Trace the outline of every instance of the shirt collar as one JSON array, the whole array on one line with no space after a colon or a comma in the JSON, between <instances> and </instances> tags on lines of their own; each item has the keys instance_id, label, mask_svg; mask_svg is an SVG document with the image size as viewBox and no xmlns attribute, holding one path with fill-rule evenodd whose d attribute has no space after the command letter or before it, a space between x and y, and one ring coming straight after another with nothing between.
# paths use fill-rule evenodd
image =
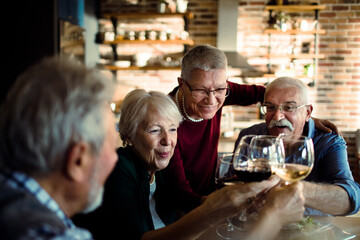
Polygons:
<instances>
[{"instance_id":1,"label":"shirt collar","mask_svg":"<svg viewBox=\"0 0 360 240\"><path fill-rule=\"evenodd\" d=\"M305 123L303 133L303 135L309 137L309 138L313 138L315 134L315 124L312 118L309 118L309 121Z\"/></svg>"},{"instance_id":2,"label":"shirt collar","mask_svg":"<svg viewBox=\"0 0 360 240\"><path fill-rule=\"evenodd\" d=\"M27 192L34 196L39 202L57 215L63 222L68 228L72 228L76 226L73 223L65 214L61 209L57 203L39 184L36 180L24 173L20 172L13 171L8 169L2 168L0 171L0 183L5 184L10 187L24 192Z\"/></svg>"}]
</instances>

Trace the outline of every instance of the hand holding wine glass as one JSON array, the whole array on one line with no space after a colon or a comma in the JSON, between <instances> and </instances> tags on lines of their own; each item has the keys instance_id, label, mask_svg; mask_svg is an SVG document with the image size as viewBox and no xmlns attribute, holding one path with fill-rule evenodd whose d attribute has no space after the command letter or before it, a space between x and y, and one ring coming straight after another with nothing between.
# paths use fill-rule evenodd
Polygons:
<instances>
[{"instance_id":1,"label":"hand holding wine glass","mask_svg":"<svg viewBox=\"0 0 360 240\"><path fill-rule=\"evenodd\" d=\"M240 166L242 158L243 162L242 166L247 167L247 158L243 155L235 153L230 153L228 154L223 154L219 159L215 177L215 182L219 189L220 188L230 185L233 185L237 183L240 183L238 177L234 168L234 162L239 162ZM225 223L218 226L216 230L218 235L224 239L232 239L232 235L234 234L234 229L230 219L227 219L229 223Z\"/></svg>"},{"instance_id":2,"label":"hand holding wine glass","mask_svg":"<svg viewBox=\"0 0 360 240\"><path fill-rule=\"evenodd\" d=\"M282 142L279 138L269 135L260 135L252 137L249 147L248 153L250 158L248 170L251 174L245 178L249 181L261 181L267 179L271 176L272 172L272 165L275 163L282 162L284 158L284 150ZM256 218L258 209L255 203L253 206L253 210L249 209L248 212L253 212L250 214L247 215L252 215L252 218ZM254 203L257 198L253 198Z\"/></svg>"},{"instance_id":3,"label":"hand holding wine glass","mask_svg":"<svg viewBox=\"0 0 360 240\"><path fill-rule=\"evenodd\" d=\"M254 197L258 193L271 188L278 183L278 179L271 179L267 182L255 183L248 183L250 184L254 184L249 192L249 187L244 185L243 186L244 182L240 180L239 176L243 177L241 173L247 169L247 165L249 160L247 156L240 154L224 154L219 157L219 163L218 163L215 177L215 181L218 187L221 188L231 185L238 185L233 187L239 187L242 191L239 196L243 199L242 208L247 206L246 199ZM224 239L233 239L238 238L240 233L234 229L232 222L239 219L239 214L234 217L227 218L228 223L225 223L218 226L216 230L219 236L220 236ZM236 170L234 164L236 161Z\"/></svg>"},{"instance_id":4,"label":"hand holding wine glass","mask_svg":"<svg viewBox=\"0 0 360 240\"><path fill-rule=\"evenodd\" d=\"M271 175L271 162L278 161L275 157L283 158L283 146L281 145L281 141L276 141L277 138L269 135L247 135L242 137L235 151L236 157L233 162L237 180L243 182L259 182L268 179ZM248 206L237 215L229 219L228 219L232 226L239 230L247 230L246 222L248 221L248 209L252 204L253 199L249 199ZM256 214L256 210L252 212Z\"/></svg>"}]
</instances>

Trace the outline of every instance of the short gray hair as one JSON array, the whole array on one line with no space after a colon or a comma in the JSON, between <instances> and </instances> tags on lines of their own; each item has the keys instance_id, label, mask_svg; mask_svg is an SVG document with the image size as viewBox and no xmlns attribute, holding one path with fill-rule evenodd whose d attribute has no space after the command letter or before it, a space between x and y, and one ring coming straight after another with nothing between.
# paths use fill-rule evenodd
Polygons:
<instances>
[{"instance_id":1,"label":"short gray hair","mask_svg":"<svg viewBox=\"0 0 360 240\"><path fill-rule=\"evenodd\" d=\"M146 115L151 113L149 111L156 112L165 119L176 122L180 123L182 121L182 117L176 105L172 99L167 95L161 92L155 91L146 92L145 90L141 89L136 89L127 94L122 104L120 109L119 132L124 146L130 143L130 141L135 137L136 131L140 123L144 120Z\"/></svg>"},{"instance_id":2,"label":"short gray hair","mask_svg":"<svg viewBox=\"0 0 360 240\"><path fill-rule=\"evenodd\" d=\"M65 58L53 57L47 57L28 69L19 77L10 91L1 109L0 124L0 166L4 165L15 170L26 172L30 175L46 174L60 170L64 167L64 160L68 152L75 143L82 141L89 143L94 155L98 154L102 147L106 132L104 118L105 108L111 100L113 95L113 88L110 80L95 69L88 69L77 61Z\"/></svg>"},{"instance_id":3,"label":"short gray hair","mask_svg":"<svg viewBox=\"0 0 360 240\"><path fill-rule=\"evenodd\" d=\"M182 60L181 71L181 78L185 80L190 80L193 69L200 69L206 71L218 69L223 69L227 72L227 58L224 52L217 48L209 45L200 45L193 48L187 52L184 56Z\"/></svg>"},{"instance_id":4,"label":"short gray hair","mask_svg":"<svg viewBox=\"0 0 360 240\"><path fill-rule=\"evenodd\" d=\"M267 92L274 88L279 89L292 88L296 88L299 90L302 101L303 101L302 104L309 104L308 88L303 81L300 80L295 78L289 77L281 77L272 81L266 88L265 95L264 99L266 99Z\"/></svg>"}]
</instances>

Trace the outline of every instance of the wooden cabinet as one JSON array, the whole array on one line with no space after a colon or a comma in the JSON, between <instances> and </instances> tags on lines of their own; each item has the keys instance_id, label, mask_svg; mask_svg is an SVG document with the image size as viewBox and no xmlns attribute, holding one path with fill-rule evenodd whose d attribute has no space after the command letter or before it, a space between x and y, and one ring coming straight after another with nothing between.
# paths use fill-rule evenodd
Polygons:
<instances>
[{"instance_id":1,"label":"wooden cabinet","mask_svg":"<svg viewBox=\"0 0 360 240\"><path fill-rule=\"evenodd\" d=\"M182 46L181 54L185 53L188 49L188 47L194 45L193 40L188 37L188 23L193 18L193 14L189 12L185 13L158 13L138 12L136 13L106 13L102 14L100 21L111 21L112 25L112 31L103 30L97 38L99 44L111 46L112 50L112 59L106 63L101 65L104 68L112 71L127 70L176 70L180 69L180 64L165 66L160 64L148 64L139 66L131 60L131 66L117 66L115 62L129 56L123 53L128 51L130 47L139 47L138 52L142 51L141 47L145 46L149 48L156 48L156 52L162 52L164 55L167 54L167 48L171 47L171 45ZM171 35L163 30L164 31L155 31L153 27L160 23L169 31L171 30L166 23L172 20L170 19L183 19L182 26L180 27L184 34L182 36L179 34L175 34ZM125 30L125 26L137 23L137 25L130 31L129 29ZM149 37L149 32L156 35ZM106 36L110 33L110 39ZM130 57L134 58L135 53Z\"/></svg>"},{"instance_id":2,"label":"wooden cabinet","mask_svg":"<svg viewBox=\"0 0 360 240\"><path fill-rule=\"evenodd\" d=\"M325 9L325 5L267 5L264 10L269 12L269 25L265 32L268 36L269 40L267 55L265 56L268 60L268 73L264 77L276 77L281 75L281 70L275 70L273 66L277 66L276 61L277 59L288 58L292 67L296 62L300 62L300 65L290 74L297 78L306 78L310 79L309 86L314 86L316 80L322 78L322 76L318 74L318 59L324 59L325 55L319 53L319 35L326 34L325 30L319 28L318 17L318 12ZM282 46L274 43L274 38L288 38L290 43L285 47L286 51L280 52L276 50ZM310 40L301 43L302 47L296 46L301 38L301 36L310 36ZM287 22L279 23L279 14L283 14L283 18L287 17ZM312 23L308 24L309 15L312 19ZM304 13L307 20L301 18ZM284 71L284 75L289 75L289 72ZM282 24L288 24L283 27L278 26ZM290 21L292 26L288 27Z\"/></svg>"}]
</instances>

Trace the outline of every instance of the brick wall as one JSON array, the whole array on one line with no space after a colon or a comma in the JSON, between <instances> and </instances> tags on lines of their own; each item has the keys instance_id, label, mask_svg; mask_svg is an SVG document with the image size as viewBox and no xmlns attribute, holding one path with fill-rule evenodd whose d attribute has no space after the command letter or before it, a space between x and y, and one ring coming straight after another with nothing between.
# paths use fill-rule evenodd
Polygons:
<instances>
[{"instance_id":1,"label":"brick wall","mask_svg":"<svg viewBox=\"0 0 360 240\"><path fill-rule=\"evenodd\" d=\"M326 29L327 33L319 38L319 49L321 53L326 55L325 59L319 60L318 73L324 77L316 81L315 86L310 88L314 109L313 116L330 120L337 125L344 134L344 137L348 144L349 160L351 164L355 165L355 130L360 128L360 6L358 0L319 0L319 4L325 4L327 8L319 13L319 23L321 28ZM264 11L264 6L268 1L246 0L239 0L238 37L238 51L249 58L249 62L261 70L265 70L263 61L260 57L266 53L269 42L268 35L263 32L267 25L268 17L268 12ZM210 44L216 46L217 32L217 10L218 0L189 0L188 10L195 14L189 25L189 34L196 44ZM118 90L118 98L121 99L128 91L139 87L151 90L170 91L177 83L176 77L180 75L180 71L156 71L144 72L140 71L126 72L117 72ZM124 7L124 1L101 0L101 11L156 11L157 5L157 0L141 0L141 6ZM260 117L258 105L248 107L237 107L233 108L235 120L247 120ZM248 83L260 84L265 83L271 79L247 79ZM241 83L242 79L229 79Z\"/></svg>"},{"instance_id":2,"label":"brick wall","mask_svg":"<svg viewBox=\"0 0 360 240\"><path fill-rule=\"evenodd\" d=\"M320 35L319 46L319 53L326 54L325 59L319 61L318 73L324 76L316 82L314 87L310 88L311 99L314 99L314 109L313 116L324 119L328 119L337 125L343 133L348 146L349 160L352 167L356 164L355 160L355 130L360 128L360 8L359 1L325 0L320 0L319 3L326 5L326 9L319 12L319 19L320 27L327 30L327 35ZM267 35L262 33L263 30L267 25L268 14L263 11L265 1L248 1L239 1L238 42L238 50L245 56L250 57L260 55L267 51L268 41ZM248 116L257 117L259 114L257 105L252 107L241 107L235 108L237 119L247 120Z\"/></svg>"}]
</instances>

